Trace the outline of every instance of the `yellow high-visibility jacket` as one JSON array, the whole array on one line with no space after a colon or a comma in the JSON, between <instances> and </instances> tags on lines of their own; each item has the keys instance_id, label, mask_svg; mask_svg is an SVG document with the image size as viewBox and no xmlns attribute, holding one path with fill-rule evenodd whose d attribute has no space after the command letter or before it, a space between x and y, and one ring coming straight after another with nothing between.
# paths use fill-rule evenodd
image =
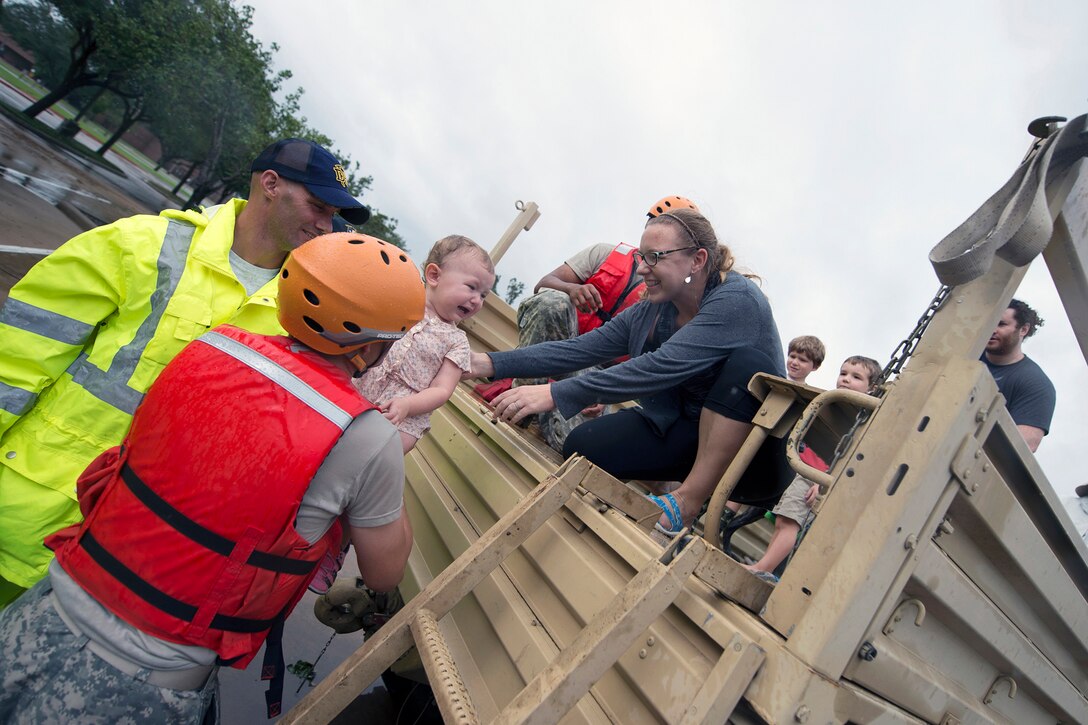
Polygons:
<instances>
[{"instance_id":1,"label":"yellow high-visibility jacket","mask_svg":"<svg viewBox=\"0 0 1088 725\"><path fill-rule=\"evenodd\" d=\"M260 334L283 334L276 315L276 277L250 297L232 271L228 256L233 240L236 216L246 205L241 199L200 212L167 210L156 216L140 214L80 234L41 261L13 288L0 314L0 576L20 586L29 586L43 576L52 554L41 544L43 536L80 519L75 491L76 479L97 455L122 441L138 403L165 365L189 342L209 328L226 321Z\"/></svg>"}]
</instances>

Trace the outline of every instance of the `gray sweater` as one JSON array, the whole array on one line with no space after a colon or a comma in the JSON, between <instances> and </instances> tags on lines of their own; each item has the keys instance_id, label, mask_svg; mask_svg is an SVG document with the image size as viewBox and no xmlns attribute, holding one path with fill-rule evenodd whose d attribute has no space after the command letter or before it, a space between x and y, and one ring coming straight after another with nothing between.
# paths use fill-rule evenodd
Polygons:
<instances>
[{"instance_id":1,"label":"gray sweater","mask_svg":"<svg viewBox=\"0 0 1088 725\"><path fill-rule=\"evenodd\" d=\"M779 334L767 298L754 282L737 273L729 273L723 283L705 292L698 313L679 330L675 325L677 310L672 303L654 304L641 300L601 327L569 340L543 343L510 351L490 353L497 377L541 377L576 371L629 354L631 359L614 366L551 384L551 392L559 412L568 418L593 403L612 403L638 399L644 415L663 433L682 415L695 416L723 362L734 349L753 348L766 354L775 364L774 374L785 375ZM656 320L656 343L648 353L646 343Z\"/></svg>"}]
</instances>

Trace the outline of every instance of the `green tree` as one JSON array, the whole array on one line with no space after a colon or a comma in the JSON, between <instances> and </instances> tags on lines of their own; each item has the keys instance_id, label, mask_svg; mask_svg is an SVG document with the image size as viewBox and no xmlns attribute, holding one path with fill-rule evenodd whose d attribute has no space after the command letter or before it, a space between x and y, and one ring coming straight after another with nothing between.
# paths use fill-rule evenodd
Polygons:
<instances>
[{"instance_id":1,"label":"green tree","mask_svg":"<svg viewBox=\"0 0 1088 725\"><path fill-rule=\"evenodd\" d=\"M48 87L52 87L60 83L69 64L68 50L74 41L73 30L45 3L5 3L0 11L0 23L20 45L34 53L35 59L34 73L37 80Z\"/></svg>"},{"instance_id":2,"label":"green tree","mask_svg":"<svg viewBox=\"0 0 1088 725\"><path fill-rule=\"evenodd\" d=\"M97 151L103 155L135 122L145 122L162 143L164 160L188 161L188 171L173 190L177 195L187 182L192 190L183 206L194 207L206 199L248 194L250 161L269 143L283 137L308 138L329 148L341 159L348 176L348 189L358 198L371 186L372 178L361 174L358 163L335 149L331 139L310 126L301 112L302 88L284 93L281 86L292 77L289 70L273 71L274 43L267 50L251 33L253 8L235 5L229 0L43 0L0 5L1 17L16 38L39 56L40 79L52 90L25 112L34 116L64 97L87 98L81 115L92 106L109 114L114 132ZM395 220L376 211L362 230L405 248Z\"/></svg>"},{"instance_id":3,"label":"green tree","mask_svg":"<svg viewBox=\"0 0 1088 725\"><path fill-rule=\"evenodd\" d=\"M504 297L506 302L512 306L522 295L526 286L514 276L507 284L506 292Z\"/></svg>"},{"instance_id":4,"label":"green tree","mask_svg":"<svg viewBox=\"0 0 1088 725\"><path fill-rule=\"evenodd\" d=\"M178 18L184 14L184 0L52 0L45 4L53 16L62 18L71 30L69 46L69 62L61 78L51 81L48 93L24 111L33 118L81 87L100 86L132 94L137 78L143 70L156 64L166 65L178 37L173 34Z\"/></svg>"},{"instance_id":5,"label":"green tree","mask_svg":"<svg viewBox=\"0 0 1088 725\"><path fill-rule=\"evenodd\" d=\"M385 215L375 209L371 208L371 216L365 224L357 227L357 231L382 239L397 246L403 250L408 251L405 241L396 230L398 223L396 219ZM358 195L355 191L351 192Z\"/></svg>"}]
</instances>

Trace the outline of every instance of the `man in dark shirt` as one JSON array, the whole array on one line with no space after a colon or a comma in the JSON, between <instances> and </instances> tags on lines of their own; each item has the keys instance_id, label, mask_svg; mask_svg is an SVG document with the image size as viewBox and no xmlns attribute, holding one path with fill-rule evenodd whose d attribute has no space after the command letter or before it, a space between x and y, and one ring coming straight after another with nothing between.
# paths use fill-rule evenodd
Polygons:
<instances>
[{"instance_id":1,"label":"man in dark shirt","mask_svg":"<svg viewBox=\"0 0 1088 725\"><path fill-rule=\"evenodd\" d=\"M1053 384L1037 364L1023 353L1021 348L1024 339L1032 336L1044 323L1035 310L1020 300L1012 299L987 344L982 359L995 379L999 390L1006 397L1006 406L1031 451L1035 452L1044 436L1048 433L1056 402L1056 393Z\"/></svg>"}]
</instances>

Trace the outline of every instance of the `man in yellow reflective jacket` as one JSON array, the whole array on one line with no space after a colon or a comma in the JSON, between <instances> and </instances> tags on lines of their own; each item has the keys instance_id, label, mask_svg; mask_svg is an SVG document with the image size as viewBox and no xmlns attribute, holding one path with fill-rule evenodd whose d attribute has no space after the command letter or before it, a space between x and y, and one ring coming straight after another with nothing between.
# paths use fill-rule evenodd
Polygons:
<instances>
[{"instance_id":1,"label":"man in yellow reflective jacket","mask_svg":"<svg viewBox=\"0 0 1088 725\"><path fill-rule=\"evenodd\" d=\"M370 212L347 191L344 169L329 151L307 140L287 139L268 146L252 164L249 201L238 199L199 211L174 211L129 217L78 235L32 268L12 290L0 313L0 608L42 577L53 554L41 544L46 535L80 520L75 490L76 478L99 453L121 442L137 405L160 371L185 345L209 328L226 321L260 334L283 334L276 313L276 275L289 252L311 238L331 231L334 213L357 225L365 222Z\"/></svg>"}]
</instances>

